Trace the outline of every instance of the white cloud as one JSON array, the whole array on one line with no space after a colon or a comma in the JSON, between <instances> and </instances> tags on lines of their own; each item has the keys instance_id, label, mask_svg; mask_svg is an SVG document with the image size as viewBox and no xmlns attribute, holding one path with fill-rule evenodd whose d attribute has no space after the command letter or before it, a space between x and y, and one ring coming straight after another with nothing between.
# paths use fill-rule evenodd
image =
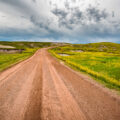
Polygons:
<instances>
[{"instance_id":1,"label":"white cloud","mask_svg":"<svg viewBox=\"0 0 120 120\"><path fill-rule=\"evenodd\" d=\"M83 37L89 36L87 37L95 36L99 37L110 36L116 36L118 37L120 33L120 12L119 7L120 1L118 0L66 0L0 0L0 36L5 36L5 34L7 34L11 36L14 35L23 37L26 36L41 37L39 36L46 37L47 41L48 39L49 38L58 39L60 40L61 38L66 41L73 39L76 41L76 39L80 40L82 36Z\"/></svg>"}]
</instances>

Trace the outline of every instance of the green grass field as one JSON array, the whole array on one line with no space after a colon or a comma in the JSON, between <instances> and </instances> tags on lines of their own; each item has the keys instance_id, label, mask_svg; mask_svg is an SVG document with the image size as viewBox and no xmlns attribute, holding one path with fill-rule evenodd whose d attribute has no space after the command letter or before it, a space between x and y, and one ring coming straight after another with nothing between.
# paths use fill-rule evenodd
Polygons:
<instances>
[{"instance_id":1,"label":"green grass field","mask_svg":"<svg viewBox=\"0 0 120 120\"><path fill-rule=\"evenodd\" d=\"M54 46L55 44L48 42L8 42L0 41L0 45L2 45L11 46L15 48L6 48L9 49L21 49L25 50L21 52L23 53L13 53L15 54L11 53L13 54L8 53L0 52L0 72L13 65L21 61L26 59L34 54L34 53L37 49L45 47ZM0 48L1 49L7 49L5 48Z\"/></svg>"},{"instance_id":2,"label":"green grass field","mask_svg":"<svg viewBox=\"0 0 120 120\"><path fill-rule=\"evenodd\" d=\"M89 44L82 44L84 45L79 44L69 45L52 49L50 51L54 56L64 61L65 61L65 63L69 65L73 68L80 71L84 72L90 75L95 79L100 82L104 84L106 86L113 89L120 90L120 44L110 43L93 43ZM60 53L65 54L63 57ZM80 52L77 50L81 50Z\"/></svg>"},{"instance_id":3,"label":"green grass field","mask_svg":"<svg viewBox=\"0 0 120 120\"><path fill-rule=\"evenodd\" d=\"M28 58L32 55L34 54L34 52L38 49L36 48L27 48L26 50L21 53L8 54L6 53L0 53L0 72L13 65L19 62Z\"/></svg>"}]
</instances>

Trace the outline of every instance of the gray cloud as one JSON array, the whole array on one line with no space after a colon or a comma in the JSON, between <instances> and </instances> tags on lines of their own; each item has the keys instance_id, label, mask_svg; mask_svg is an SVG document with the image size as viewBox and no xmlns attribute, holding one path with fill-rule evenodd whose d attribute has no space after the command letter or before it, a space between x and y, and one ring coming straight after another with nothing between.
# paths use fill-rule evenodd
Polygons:
<instances>
[{"instance_id":1,"label":"gray cloud","mask_svg":"<svg viewBox=\"0 0 120 120\"><path fill-rule=\"evenodd\" d=\"M61 9L56 8L52 10L52 13L59 17L59 18L63 18L63 19L67 16L67 12L65 12L65 11Z\"/></svg>"},{"instance_id":2,"label":"gray cloud","mask_svg":"<svg viewBox=\"0 0 120 120\"><path fill-rule=\"evenodd\" d=\"M108 17L108 13L104 10L101 10L95 7L90 6L84 11L82 11L78 8L80 7L75 7L70 9L66 11L66 10L56 8L52 10L52 13L58 17L58 21L60 26L64 26L71 29L72 27L73 29L73 24L75 28L75 24L77 26L86 25L87 22L92 23L90 22L94 22L93 21L97 23L98 21L99 23L102 19L106 19Z\"/></svg>"},{"instance_id":3,"label":"gray cloud","mask_svg":"<svg viewBox=\"0 0 120 120\"><path fill-rule=\"evenodd\" d=\"M101 21L101 19L106 19L108 17L108 13L104 10L106 9L102 10L99 10L99 9L95 7L89 6L90 7L86 9L87 15L90 21L93 20L97 22Z\"/></svg>"},{"instance_id":4,"label":"gray cloud","mask_svg":"<svg viewBox=\"0 0 120 120\"><path fill-rule=\"evenodd\" d=\"M34 25L43 29L49 30L49 27L48 27L50 23L48 22L50 21L45 22L41 17L41 21L39 17L40 16L34 16L34 15L30 17L30 20ZM39 20L39 21L38 22L38 20Z\"/></svg>"},{"instance_id":5,"label":"gray cloud","mask_svg":"<svg viewBox=\"0 0 120 120\"><path fill-rule=\"evenodd\" d=\"M39 8L36 8L38 7L34 5L33 2L36 3L36 0L30 0L32 1L26 0L27 1L21 0L0 0L1 5L0 5L1 7L3 3L4 5L5 3L6 7L9 7L9 10L6 9L5 12L8 12L9 14L13 14L15 17L18 13L18 16L20 12L21 14L21 18L26 19L28 19L34 26L35 29L36 27L37 31L39 27L41 31L41 28L44 32L45 30L47 34L49 32L52 31L49 27L50 23L50 22L49 18L46 17L44 13L46 9L47 8L43 7L44 2L40 1L38 2L41 3L40 5L43 10L44 11L39 12ZM3 8L2 10L4 11ZM15 10L14 12L12 11ZM41 34L43 33L38 33ZM33 32L34 34L34 31Z\"/></svg>"},{"instance_id":6,"label":"gray cloud","mask_svg":"<svg viewBox=\"0 0 120 120\"><path fill-rule=\"evenodd\" d=\"M10 8L15 10L15 12L19 12L27 15L32 14L33 14L37 11L32 7L31 8L31 4L28 4L22 0L0 0L0 4L1 3L8 5ZM1 7L2 9L2 4L0 5ZM9 12L10 10L11 9L8 10ZM7 11L7 9L5 10Z\"/></svg>"},{"instance_id":7,"label":"gray cloud","mask_svg":"<svg viewBox=\"0 0 120 120\"><path fill-rule=\"evenodd\" d=\"M82 36L111 36L115 35L119 36L120 32L120 25L119 21L115 19L114 20L111 18L115 18L114 14L116 13L114 12L113 11L112 16L110 12L105 9L102 9L97 6L88 5L84 10L81 10L80 7L75 6L71 7L70 6L67 1L67 5L65 2L64 4L65 8L59 8L56 4L56 8L52 9L51 13L52 12L58 19L58 22L60 29L61 27L67 29L71 31L71 35L73 35L77 37Z\"/></svg>"},{"instance_id":8,"label":"gray cloud","mask_svg":"<svg viewBox=\"0 0 120 120\"><path fill-rule=\"evenodd\" d=\"M67 20L67 15L69 14L65 11L61 9L56 8L51 11L51 12L58 17L59 21L58 19L59 23L59 27L64 26L68 27L68 28L70 27L66 24Z\"/></svg>"},{"instance_id":9,"label":"gray cloud","mask_svg":"<svg viewBox=\"0 0 120 120\"><path fill-rule=\"evenodd\" d=\"M0 0L0 23L1 21L0 28L0 35L3 36L7 33L8 33L8 35L22 36L22 34L28 36L48 36L57 38L58 37L63 36L67 38L75 37L75 38L79 39L80 36L97 36L114 35L118 35L119 37L120 31L120 19L116 11L112 10L104 9L106 7L100 7L100 1L98 5L97 2L95 5L89 2L88 3L85 1L90 1L88 0L63 0L59 1L45 0ZM11 22L13 26L10 26ZM82 1L81 4L80 3L79 5L80 1ZM1 17L1 16L5 16L6 17ZM6 14L2 14L2 12L4 13ZM63 5L60 4L62 3ZM14 19L11 18L13 17ZM23 25L23 30L22 28ZM15 34L12 33L14 32Z\"/></svg>"},{"instance_id":10,"label":"gray cloud","mask_svg":"<svg viewBox=\"0 0 120 120\"><path fill-rule=\"evenodd\" d=\"M69 2L66 0L64 4L67 9L70 9Z\"/></svg>"},{"instance_id":11,"label":"gray cloud","mask_svg":"<svg viewBox=\"0 0 120 120\"><path fill-rule=\"evenodd\" d=\"M36 3L36 0L31 0L35 3Z\"/></svg>"},{"instance_id":12,"label":"gray cloud","mask_svg":"<svg viewBox=\"0 0 120 120\"><path fill-rule=\"evenodd\" d=\"M115 13L116 12L112 11L112 17L115 17Z\"/></svg>"}]
</instances>

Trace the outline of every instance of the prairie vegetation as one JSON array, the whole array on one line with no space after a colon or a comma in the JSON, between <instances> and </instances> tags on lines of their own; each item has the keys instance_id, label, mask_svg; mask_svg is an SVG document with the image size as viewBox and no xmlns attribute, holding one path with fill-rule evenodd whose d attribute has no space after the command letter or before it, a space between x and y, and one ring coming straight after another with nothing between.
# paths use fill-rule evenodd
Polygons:
<instances>
[{"instance_id":1,"label":"prairie vegetation","mask_svg":"<svg viewBox=\"0 0 120 120\"><path fill-rule=\"evenodd\" d=\"M25 59L26 59L32 55L33 55L36 50L43 47L48 47L52 45L52 46L55 44L48 42L6 42L0 41L0 72L13 65L14 64L15 64ZM18 51L16 50L20 51L22 52L10 52L11 51L15 51L13 50ZM9 52L5 52L8 51L9 51Z\"/></svg>"},{"instance_id":2,"label":"prairie vegetation","mask_svg":"<svg viewBox=\"0 0 120 120\"><path fill-rule=\"evenodd\" d=\"M52 45L52 43L50 42L10 42L6 41L8 42L4 41L0 41L0 45L6 46L10 46L16 48L16 49L20 49L33 48L37 48L48 47ZM13 48L8 48L11 49ZM4 48L3 47L3 49L4 49Z\"/></svg>"},{"instance_id":3,"label":"prairie vegetation","mask_svg":"<svg viewBox=\"0 0 120 120\"><path fill-rule=\"evenodd\" d=\"M32 55L37 49L38 48L28 48L21 53L16 53L10 54L4 53L0 53L0 71L2 71L7 68L13 65L14 64L15 64L25 59L26 59Z\"/></svg>"},{"instance_id":4,"label":"prairie vegetation","mask_svg":"<svg viewBox=\"0 0 120 120\"><path fill-rule=\"evenodd\" d=\"M113 89L120 90L120 44L110 43L93 43L89 44L77 44L69 45L61 47L54 48L50 50L49 51L56 57L64 61L66 64L79 71L85 72L93 77L98 81L102 83L106 86ZM62 56L61 54L67 54L66 56Z\"/></svg>"}]
</instances>

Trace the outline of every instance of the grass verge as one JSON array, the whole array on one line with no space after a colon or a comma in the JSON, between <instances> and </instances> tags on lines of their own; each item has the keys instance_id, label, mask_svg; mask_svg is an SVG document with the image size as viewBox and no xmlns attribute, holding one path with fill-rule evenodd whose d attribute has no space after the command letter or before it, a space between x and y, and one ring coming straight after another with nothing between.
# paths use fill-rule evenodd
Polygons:
<instances>
[{"instance_id":1,"label":"grass verge","mask_svg":"<svg viewBox=\"0 0 120 120\"><path fill-rule=\"evenodd\" d=\"M0 53L0 72L1 72L6 69L14 65L14 64L18 64L17 63L24 60L28 58L34 54L38 48L27 48L26 50L21 53L8 54L6 53Z\"/></svg>"},{"instance_id":2,"label":"grass verge","mask_svg":"<svg viewBox=\"0 0 120 120\"><path fill-rule=\"evenodd\" d=\"M95 51L89 52L85 52L79 53L71 51L70 47L68 46L67 45L68 50L63 49L65 47L56 49L57 48L51 49L49 51L50 53L57 58L63 61L68 65L77 70L80 71L84 72L90 75L96 80L103 84L109 88L111 88L120 91L120 78L119 74L120 70L119 68L120 64L119 65L120 55L114 53L114 54L103 52L93 52ZM71 55L69 56L62 56L57 53L63 53Z\"/></svg>"}]
</instances>

